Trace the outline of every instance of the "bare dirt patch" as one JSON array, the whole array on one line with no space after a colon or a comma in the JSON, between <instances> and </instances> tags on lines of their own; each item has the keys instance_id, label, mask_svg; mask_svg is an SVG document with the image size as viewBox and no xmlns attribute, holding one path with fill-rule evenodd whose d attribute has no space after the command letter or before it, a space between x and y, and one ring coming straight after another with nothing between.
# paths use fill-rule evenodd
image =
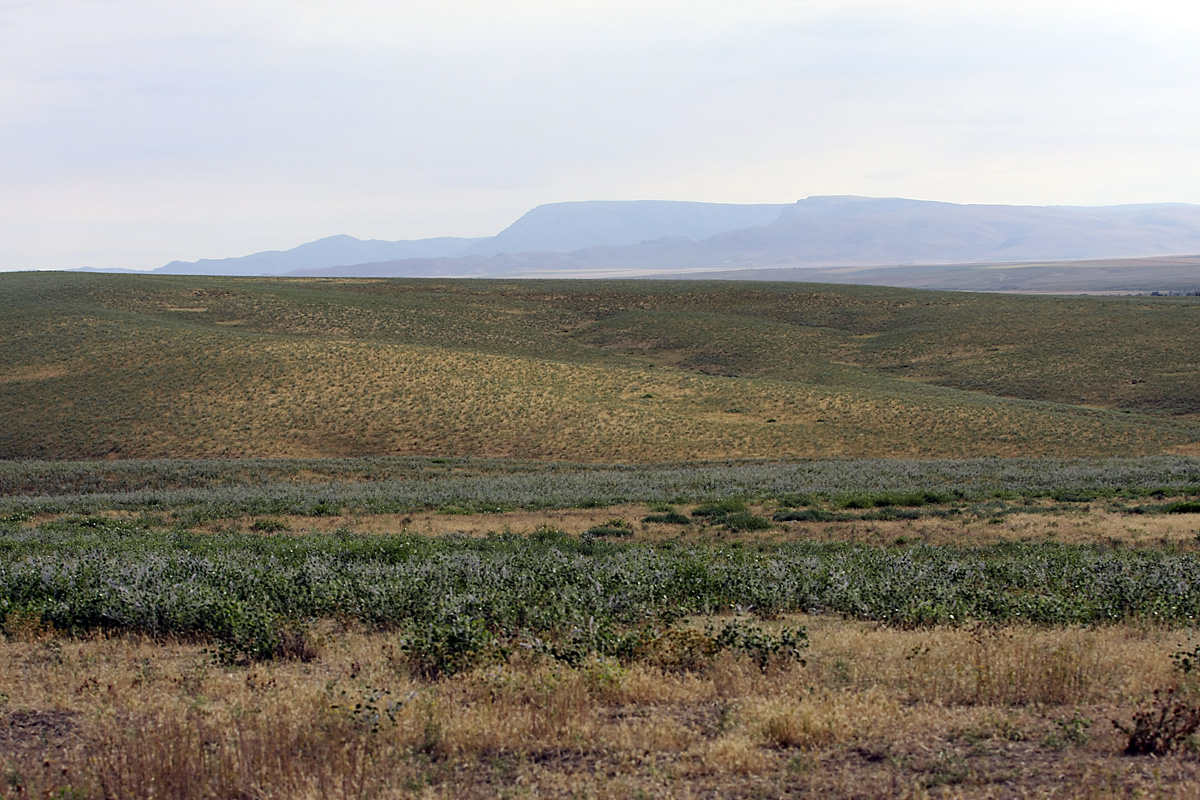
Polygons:
<instances>
[{"instance_id":1,"label":"bare dirt patch","mask_svg":"<svg viewBox=\"0 0 1200 800\"><path fill-rule=\"evenodd\" d=\"M65 376L70 372L66 366L60 365L49 365L45 366L32 366L8 371L0 374L0 383L10 383L14 382L47 380Z\"/></svg>"},{"instance_id":2,"label":"bare dirt patch","mask_svg":"<svg viewBox=\"0 0 1200 800\"><path fill-rule=\"evenodd\" d=\"M75 744L80 725L79 714L73 711L35 709L31 710L16 710L6 713L0 713L0 751L30 755L55 753L59 754Z\"/></svg>"},{"instance_id":3,"label":"bare dirt patch","mask_svg":"<svg viewBox=\"0 0 1200 800\"><path fill-rule=\"evenodd\" d=\"M917 543L933 545L984 545L1011 542L1055 541L1067 544L1097 543L1117 546L1152 547L1167 545L1185 548L1200 547L1200 514L1130 514L1108 509L1101 501L1066 510L1050 510L1050 500L1031 506L1029 511L992 516L960 513L945 517L930 513L918 519L878 520L867 519L821 522L782 522L760 531L732 531L697 517L689 525L642 521L657 511L649 505L631 504L601 508L522 510L488 513L443 513L427 511L400 514L275 517L290 531L348 532L379 534L412 533L434 536L452 533L471 536L504 533L528 534L547 527L576 536L616 519L629 524L629 541L676 540L766 542L807 541L840 541L890 546ZM776 508L754 504L749 510L754 515L771 520ZM691 505L678 505L677 510L686 515L696 508ZM227 521L210 524L213 530L228 529ZM240 520L240 524L248 529L254 519Z\"/></svg>"}]
</instances>

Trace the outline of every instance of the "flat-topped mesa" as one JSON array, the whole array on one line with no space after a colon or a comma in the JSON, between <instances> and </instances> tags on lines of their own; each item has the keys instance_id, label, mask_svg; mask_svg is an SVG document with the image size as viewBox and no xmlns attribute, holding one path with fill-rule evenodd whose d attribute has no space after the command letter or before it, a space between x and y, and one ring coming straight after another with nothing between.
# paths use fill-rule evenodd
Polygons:
<instances>
[{"instance_id":1,"label":"flat-topped mesa","mask_svg":"<svg viewBox=\"0 0 1200 800\"><path fill-rule=\"evenodd\" d=\"M157 272L234 275L280 274L377 277L558 277L637 276L702 270L920 265L1148 257L1200 253L1200 206L1174 203L1101 207L994 205L820 194L788 204L729 204L656 200L563 202L537 206L494 236L473 239L448 237L390 242L335 235L285 251L268 251L245 257L170 263Z\"/></svg>"}]
</instances>

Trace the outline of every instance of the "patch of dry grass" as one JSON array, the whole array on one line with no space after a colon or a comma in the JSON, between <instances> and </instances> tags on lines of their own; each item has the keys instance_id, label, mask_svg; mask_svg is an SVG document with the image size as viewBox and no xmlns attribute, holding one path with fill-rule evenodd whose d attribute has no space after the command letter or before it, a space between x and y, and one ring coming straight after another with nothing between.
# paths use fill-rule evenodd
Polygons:
<instances>
[{"instance_id":1,"label":"patch of dry grass","mask_svg":"<svg viewBox=\"0 0 1200 800\"><path fill-rule=\"evenodd\" d=\"M779 523L766 530L730 532L701 520L685 525L641 521L655 512L654 506L633 504L597 508L525 509L498 512L450 514L427 511L398 514L343 514L332 516L277 515L273 518L289 532L331 532L341 530L357 533L392 534L401 531L431 536L455 533L478 537L494 532L528 533L546 527L578 536L588 529L617 518L631 525L630 541L740 541L744 542L833 541L873 544L885 546L916 542L936 546L984 546L1007 542L1055 541L1064 544L1101 544L1132 547L1172 546L1186 551L1200 546L1200 514L1133 515L1107 509L1103 502L1081 503L1065 510L1046 511L1052 500L1031 504L1031 510L992 517L963 514L947 517L929 516L917 519ZM222 531L234 527L251 530L256 519L219 519L205 525L209 531ZM42 514L29 518L27 525L43 524L64 515ZM773 506L750 505L750 512L770 519ZM688 515L695 507L681 504L677 509ZM100 512L100 516L131 517L127 514Z\"/></svg>"},{"instance_id":2,"label":"patch of dry grass","mask_svg":"<svg viewBox=\"0 0 1200 800\"><path fill-rule=\"evenodd\" d=\"M431 683L412 679L392 637L326 625L320 658L310 663L276 662L240 669L217 666L199 644L122 637L76 640L45 636L11 637L0 645L0 764L6 770L2 796L143 797L579 797L744 795L763 790L842 796L1111 797L1139 790L1159 796L1186 796L1200 785L1200 765L1187 751L1151 761L1119 755L1125 741L1108 720L1130 718L1135 707L1172 678L1170 655L1188 637L1184 632L1134 626L1057 630L1027 628L899 630L823 617L788 620L807 624L811 641L806 664L767 668L722 654L703 669L683 671L594 659L574 669L526 657Z\"/></svg>"}]
</instances>

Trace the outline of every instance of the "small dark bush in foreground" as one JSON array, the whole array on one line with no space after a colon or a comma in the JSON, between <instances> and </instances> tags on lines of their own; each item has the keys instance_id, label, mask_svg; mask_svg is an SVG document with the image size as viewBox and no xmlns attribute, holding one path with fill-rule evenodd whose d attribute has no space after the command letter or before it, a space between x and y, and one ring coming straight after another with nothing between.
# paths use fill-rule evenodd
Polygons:
<instances>
[{"instance_id":1,"label":"small dark bush in foreground","mask_svg":"<svg viewBox=\"0 0 1200 800\"><path fill-rule=\"evenodd\" d=\"M1128 737L1125 755L1164 755L1194 741L1193 736L1200 727L1200 706L1185 698L1178 697L1175 688L1155 691L1155 700L1152 706L1135 714L1132 725L1113 719L1114 726Z\"/></svg>"}]
</instances>

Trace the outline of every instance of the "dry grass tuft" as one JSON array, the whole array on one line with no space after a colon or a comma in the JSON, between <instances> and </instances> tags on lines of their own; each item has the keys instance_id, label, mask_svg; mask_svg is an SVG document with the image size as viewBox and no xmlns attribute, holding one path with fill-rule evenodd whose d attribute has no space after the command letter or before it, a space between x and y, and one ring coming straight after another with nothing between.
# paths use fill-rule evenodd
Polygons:
<instances>
[{"instance_id":1,"label":"dry grass tuft","mask_svg":"<svg viewBox=\"0 0 1200 800\"><path fill-rule=\"evenodd\" d=\"M840 690L826 691L798 697L790 696L759 698L746 704L740 712L746 727L757 732L767 746L784 748L819 749L845 743L869 731L880 717L899 713L895 699L877 691L860 692Z\"/></svg>"},{"instance_id":2,"label":"dry grass tuft","mask_svg":"<svg viewBox=\"0 0 1200 800\"><path fill-rule=\"evenodd\" d=\"M701 755L702 763L707 770L717 773L729 773L742 775L764 771L768 762L768 755L762 751L757 740L748 731L735 731L720 737L707 744Z\"/></svg>"},{"instance_id":3,"label":"dry grass tuft","mask_svg":"<svg viewBox=\"0 0 1200 800\"><path fill-rule=\"evenodd\" d=\"M817 617L810 621L809 671L819 684L857 688L887 686L902 693L908 702L995 706L1092 702L1115 694L1144 695L1171 679L1172 666L1164 647L1180 638L1164 630L1129 625L1106 628L1043 629L1030 626L976 627L897 631L870 623L830 622Z\"/></svg>"},{"instance_id":4,"label":"dry grass tuft","mask_svg":"<svg viewBox=\"0 0 1200 800\"><path fill-rule=\"evenodd\" d=\"M4 635L17 642L40 642L49 640L57 634L53 624L43 619L41 614L23 610L13 610L7 613L0 628Z\"/></svg>"}]
</instances>

